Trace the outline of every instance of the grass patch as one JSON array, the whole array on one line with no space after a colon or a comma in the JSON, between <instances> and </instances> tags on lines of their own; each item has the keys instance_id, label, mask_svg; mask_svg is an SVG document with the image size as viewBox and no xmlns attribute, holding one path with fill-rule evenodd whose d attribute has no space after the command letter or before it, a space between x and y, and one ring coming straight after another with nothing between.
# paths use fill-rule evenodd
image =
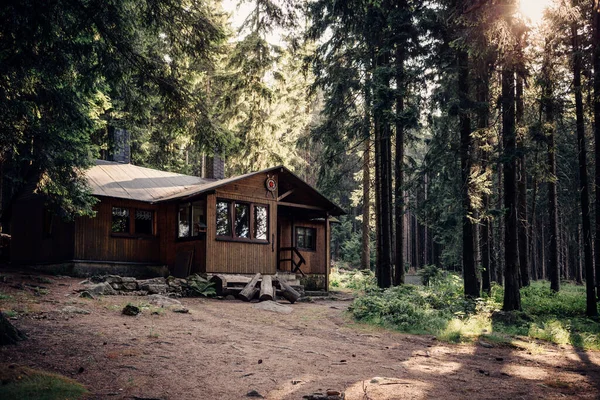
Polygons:
<instances>
[{"instance_id":1,"label":"grass patch","mask_svg":"<svg viewBox=\"0 0 600 400\"><path fill-rule=\"evenodd\" d=\"M518 341L542 340L558 344L569 344L579 348L596 350L600 349L600 324L596 321L585 317L585 288L568 283L563 284L560 293L553 293L549 288L549 282L534 282L531 286L521 290L523 311L507 313L501 311L503 295L503 287L494 286L490 295L476 300L466 300L463 295L463 280L457 275L449 274L444 277L438 277L427 286L404 285L382 291L378 289L367 289L364 294L356 299L350 308L353 317L359 321L398 330L406 333L435 335L441 340L457 343L462 342L471 342L480 338L486 341L500 343L508 343Z\"/></svg>"},{"instance_id":2,"label":"grass patch","mask_svg":"<svg viewBox=\"0 0 600 400\"><path fill-rule=\"evenodd\" d=\"M0 364L0 381L3 383L0 386L0 398L6 399L37 400L52 400L79 399L83 397L87 391L83 385L69 378L57 374L36 370L21 366L4 365Z\"/></svg>"}]
</instances>

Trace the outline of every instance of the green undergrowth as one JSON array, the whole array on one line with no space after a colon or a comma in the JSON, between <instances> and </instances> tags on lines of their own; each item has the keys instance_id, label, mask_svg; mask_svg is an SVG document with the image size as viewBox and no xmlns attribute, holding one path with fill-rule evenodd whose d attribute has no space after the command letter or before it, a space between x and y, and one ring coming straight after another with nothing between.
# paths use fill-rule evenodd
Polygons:
<instances>
[{"instance_id":1,"label":"green undergrowth","mask_svg":"<svg viewBox=\"0 0 600 400\"><path fill-rule=\"evenodd\" d=\"M502 312L503 287L497 285L493 287L490 295L474 300L466 300L463 295L463 283L459 276L453 274L437 277L427 286L405 285L384 290L370 289L356 299L350 308L353 317L358 321L398 330L406 333L435 335L438 339L451 342L465 342L481 339L491 342L516 344L520 342L537 339L559 344L570 344L579 348L596 350L600 349L600 323L585 317L585 287L567 283L563 284L560 293L553 293L549 288L549 283L544 281L535 282L529 287L521 289L522 311L516 312Z\"/></svg>"},{"instance_id":2,"label":"green undergrowth","mask_svg":"<svg viewBox=\"0 0 600 400\"><path fill-rule=\"evenodd\" d=\"M0 399L41 400L50 400L79 399L83 397L87 391L84 386L69 378L57 374L31 369L26 367L11 365L4 365L0 364Z\"/></svg>"},{"instance_id":3,"label":"green undergrowth","mask_svg":"<svg viewBox=\"0 0 600 400\"><path fill-rule=\"evenodd\" d=\"M369 270L346 270L336 267L331 269L329 277L329 285L331 290L349 289L355 291L368 291L376 288L376 280L373 272Z\"/></svg>"}]
</instances>

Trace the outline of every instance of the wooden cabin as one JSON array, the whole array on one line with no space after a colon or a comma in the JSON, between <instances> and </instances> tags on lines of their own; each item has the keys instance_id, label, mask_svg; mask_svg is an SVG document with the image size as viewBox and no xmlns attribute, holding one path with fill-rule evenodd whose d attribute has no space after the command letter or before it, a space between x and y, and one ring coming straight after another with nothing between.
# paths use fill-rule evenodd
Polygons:
<instances>
[{"instance_id":1,"label":"wooden cabin","mask_svg":"<svg viewBox=\"0 0 600 400\"><path fill-rule=\"evenodd\" d=\"M86 176L93 193L99 200L95 207L96 217L77 217L74 222L65 222L46 211L42 196L32 195L20 199L14 207L12 227L11 259L13 263L33 265L50 264L63 267L65 273L88 275L102 273L117 273L137 276L159 274L166 267L172 275L186 276L192 273L274 274L279 271L299 274L307 290L327 289L330 260L330 219L345 212L283 166L276 167L226 179L211 179L172 173L117 162L97 161L96 166L87 171Z\"/></svg>"}]
</instances>

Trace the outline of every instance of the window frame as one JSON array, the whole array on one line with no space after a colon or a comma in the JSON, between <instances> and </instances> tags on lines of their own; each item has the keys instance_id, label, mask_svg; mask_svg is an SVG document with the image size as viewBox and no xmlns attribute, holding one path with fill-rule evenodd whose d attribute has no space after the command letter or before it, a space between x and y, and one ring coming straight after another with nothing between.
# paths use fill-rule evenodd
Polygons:
<instances>
[{"instance_id":1,"label":"window frame","mask_svg":"<svg viewBox=\"0 0 600 400\"><path fill-rule=\"evenodd\" d=\"M259 244L270 244L269 236L270 232L270 209L269 204L264 203L240 200L240 201L223 198L217 198L215 204L215 240L220 241L241 242ZM235 228L236 205L247 205L249 213L249 238L237 236ZM222 202L228 204L229 228L230 235L218 235L216 231L217 221L216 204ZM266 211L266 239L260 239L256 238L255 216L256 207L263 207Z\"/></svg>"},{"instance_id":2,"label":"window frame","mask_svg":"<svg viewBox=\"0 0 600 400\"><path fill-rule=\"evenodd\" d=\"M143 208L131 206L127 206L117 205L111 204L111 225L110 234L112 237L129 238L153 239L157 238L156 215L156 210L147 208ZM129 212L128 232L116 232L112 231L112 224L113 210L114 208L125 209ZM151 225L152 229L152 234L136 233L135 226L135 215L137 210L151 212L152 217L152 221Z\"/></svg>"},{"instance_id":3,"label":"window frame","mask_svg":"<svg viewBox=\"0 0 600 400\"><path fill-rule=\"evenodd\" d=\"M175 236L177 241L183 241L204 240L206 236L206 231L207 227L206 218L207 211L206 206L206 200L195 200L197 201L182 202L177 204L177 220L175 232ZM192 235L194 231L193 224L193 214L194 204L198 204L202 205L202 209L204 214L204 218L205 222L203 222L205 226L199 230L199 234L194 236ZM187 220L189 228L189 234L186 236L179 236L179 216L180 208L185 204L188 208L188 213Z\"/></svg>"},{"instance_id":4,"label":"window frame","mask_svg":"<svg viewBox=\"0 0 600 400\"><path fill-rule=\"evenodd\" d=\"M317 252L317 228L313 227L305 226L295 226L294 229L294 244L297 249L302 251L313 252ZM309 230L312 231L313 242L313 246L312 248L306 247L302 247L298 246L298 243L299 229L305 230L305 232ZM303 236L306 237L306 233L304 233Z\"/></svg>"}]
</instances>

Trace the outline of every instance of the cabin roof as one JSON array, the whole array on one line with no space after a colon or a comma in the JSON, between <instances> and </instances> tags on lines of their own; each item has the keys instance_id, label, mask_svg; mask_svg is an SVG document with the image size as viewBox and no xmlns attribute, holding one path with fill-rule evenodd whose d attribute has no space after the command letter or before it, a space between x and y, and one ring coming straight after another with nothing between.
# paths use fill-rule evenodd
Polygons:
<instances>
[{"instance_id":1,"label":"cabin roof","mask_svg":"<svg viewBox=\"0 0 600 400\"><path fill-rule=\"evenodd\" d=\"M219 180L203 178L168 172L126 164L101 160L97 160L96 165L86 172L86 177L94 195L101 196L127 199L152 203L188 198L252 176L280 170L283 178L289 184L300 187L307 191L307 195L321 204L333 215L339 215L346 214L343 210L286 168L282 166L278 166L246 174Z\"/></svg>"}]
</instances>

